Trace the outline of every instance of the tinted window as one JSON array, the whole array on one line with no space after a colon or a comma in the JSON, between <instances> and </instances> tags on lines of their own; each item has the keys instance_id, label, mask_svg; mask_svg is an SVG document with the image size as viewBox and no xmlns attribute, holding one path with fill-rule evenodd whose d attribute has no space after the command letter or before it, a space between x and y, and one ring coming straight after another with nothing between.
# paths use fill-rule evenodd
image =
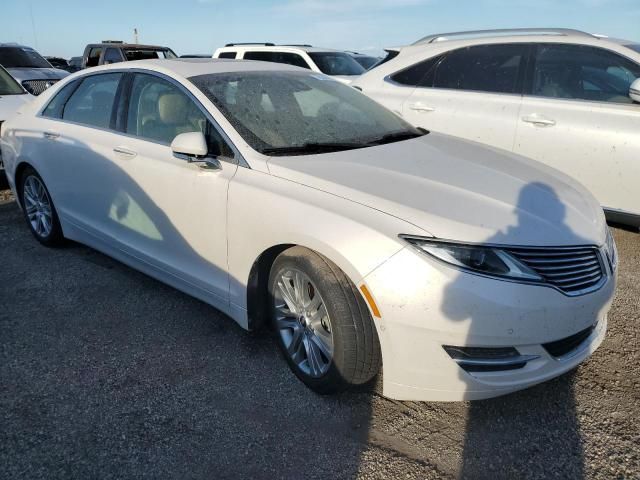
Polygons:
<instances>
[{"instance_id":1,"label":"tinted window","mask_svg":"<svg viewBox=\"0 0 640 480\"><path fill-rule=\"evenodd\" d=\"M71 96L63 108L62 119L96 127L108 128L110 124L112 110L117 89L122 74L118 73L110 73L108 74L93 75L84 79L78 88Z\"/></svg>"},{"instance_id":2,"label":"tinted window","mask_svg":"<svg viewBox=\"0 0 640 480\"><path fill-rule=\"evenodd\" d=\"M33 48L25 47L13 46L11 47L0 47L0 64L6 68L51 68L51 65L39 54Z\"/></svg>"},{"instance_id":3,"label":"tinted window","mask_svg":"<svg viewBox=\"0 0 640 480\"><path fill-rule=\"evenodd\" d=\"M357 62L366 70L371 68L379 62L382 59L377 57L363 56L355 56L354 59Z\"/></svg>"},{"instance_id":4,"label":"tinted window","mask_svg":"<svg viewBox=\"0 0 640 480\"><path fill-rule=\"evenodd\" d=\"M469 47L449 52L438 65L435 71L433 86L437 88L441 88L498 93L516 93L520 68L527 51L527 45L521 44L506 44L502 45L484 45Z\"/></svg>"},{"instance_id":5,"label":"tinted window","mask_svg":"<svg viewBox=\"0 0 640 480\"><path fill-rule=\"evenodd\" d=\"M233 156L231 150L195 103L183 91L173 84L165 80L151 75L137 74L133 80L127 119L127 133L143 138L160 142L170 144L178 134L199 131L203 132L208 140L210 154L215 155Z\"/></svg>"},{"instance_id":6,"label":"tinted window","mask_svg":"<svg viewBox=\"0 0 640 480\"><path fill-rule=\"evenodd\" d=\"M99 65L99 62L102 51L102 48L98 47L94 47L90 49L87 59L86 66L86 67L90 67Z\"/></svg>"},{"instance_id":7,"label":"tinted window","mask_svg":"<svg viewBox=\"0 0 640 480\"><path fill-rule=\"evenodd\" d=\"M57 93L53 97L42 113L43 116L54 118L61 118L62 116L63 109L67 100L81 81L82 80L76 80L66 85Z\"/></svg>"},{"instance_id":8,"label":"tinted window","mask_svg":"<svg viewBox=\"0 0 640 480\"><path fill-rule=\"evenodd\" d=\"M155 59L162 58L167 59L176 58L176 56L171 50L167 49L140 49L131 48L123 50L128 61L151 59Z\"/></svg>"},{"instance_id":9,"label":"tinted window","mask_svg":"<svg viewBox=\"0 0 640 480\"><path fill-rule=\"evenodd\" d=\"M243 59L248 60L255 60L279 63L292 65L308 69L309 67L306 61L298 54L287 52L277 52L257 51L249 52L244 53Z\"/></svg>"},{"instance_id":10,"label":"tinted window","mask_svg":"<svg viewBox=\"0 0 640 480\"><path fill-rule=\"evenodd\" d=\"M346 75L346 76L361 75L366 70L348 54L340 52L310 52L308 54L322 73L329 75Z\"/></svg>"},{"instance_id":11,"label":"tinted window","mask_svg":"<svg viewBox=\"0 0 640 480\"><path fill-rule=\"evenodd\" d=\"M235 59L236 57L236 52L232 51L228 51L230 52L221 52L218 56L218 58L220 58Z\"/></svg>"},{"instance_id":12,"label":"tinted window","mask_svg":"<svg viewBox=\"0 0 640 480\"><path fill-rule=\"evenodd\" d=\"M122 57L119 50L114 48L108 48L105 52L104 59L104 63L107 64L118 63L122 61Z\"/></svg>"},{"instance_id":13,"label":"tinted window","mask_svg":"<svg viewBox=\"0 0 640 480\"><path fill-rule=\"evenodd\" d=\"M395 82L403 85L412 86L422 86L429 87L433 85L433 79L435 67L442 57L438 56L423 61L399 72L391 76L391 79Z\"/></svg>"},{"instance_id":14,"label":"tinted window","mask_svg":"<svg viewBox=\"0 0 640 480\"><path fill-rule=\"evenodd\" d=\"M4 68L0 67L0 95L7 95L24 94L25 92L21 87L13 78Z\"/></svg>"},{"instance_id":15,"label":"tinted window","mask_svg":"<svg viewBox=\"0 0 640 480\"><path fill-rule=\"evenodd\" d=\"M545 97L599 101L618 103L633 103L628 95L629 87L634 80L640 77L640 66L623 57L612 52L595 47L578 45L556 44L543 44L538 46L531 91L533 95Z\"/></svg>"}]
</instances>

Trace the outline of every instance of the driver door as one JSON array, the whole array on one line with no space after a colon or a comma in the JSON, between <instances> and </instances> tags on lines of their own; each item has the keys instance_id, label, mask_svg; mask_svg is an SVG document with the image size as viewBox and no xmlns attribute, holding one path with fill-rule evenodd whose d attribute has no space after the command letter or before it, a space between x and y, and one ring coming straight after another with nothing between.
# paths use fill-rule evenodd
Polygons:
<instances>
[{"instance_id":1,"label":"driver door","mask_svg":"<svg viewBox=\"0 0 640 480\"><path fill-rule=\"evenodd\" d=\"M232 150L199 104L180 86L156 75L136 73L131 78L128 97L129 102L121 116L125 134L120 136L112 151L113 161L120 171L109 212L111 235L119 241L124 249L163 272L165 281L203 299L229 302L229 281L227 269L227 193L230 181L238 168ZM190 163L173 155L170 145L177 134L201 130L208 139L209 153L221 160L219 169L208 168L202 163Z\"/></svg>"}]
</instances>

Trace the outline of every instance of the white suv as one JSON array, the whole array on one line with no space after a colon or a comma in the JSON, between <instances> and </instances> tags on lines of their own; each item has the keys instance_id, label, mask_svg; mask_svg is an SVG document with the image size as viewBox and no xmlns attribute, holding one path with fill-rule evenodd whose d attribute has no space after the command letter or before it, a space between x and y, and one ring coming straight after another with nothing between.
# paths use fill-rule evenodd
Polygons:
<instances>
[{"instance_id":1,"label":"white suv","mask_svg":"<svg viewBox=\"0 0 640 480\"><path fill-rule=\"evenodd\" d=\"M276 45L272 43L230 43L215 51L213 58L255 60L287 64L297 66L328 75L348 84L358 76L365 72L365 68L361 65L349 54L341 51L324 48L317 48L310 45Z\"/></svg>"},{"instance_id":2,"label":"white suv","mask_svg":"<svg viewBox=\"0 0 640 480\"><path fill-rule=\"evenodd\" d=\"M357 79L353 85L417 126L481 142L530 157L563 171L580 181L595 194L611 220L640 227L640 44L564 29L517 29L452 33L428 36L409 46L389 50L387 60Z\"/></svg>"}]
</instances>

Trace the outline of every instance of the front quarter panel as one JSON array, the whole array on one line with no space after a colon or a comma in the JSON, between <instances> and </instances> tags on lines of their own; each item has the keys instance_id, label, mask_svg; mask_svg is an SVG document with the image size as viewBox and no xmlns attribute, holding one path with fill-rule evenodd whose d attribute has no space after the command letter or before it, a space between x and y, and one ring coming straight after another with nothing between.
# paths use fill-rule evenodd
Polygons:
<instances>
[{"instance_id":1,"label":"front quarter panel","mask_svg":"<svg viewBox=\"0 0 640 480\"><path fill-rule=\"evenodd\" d=\"M404 245L397 235L411 231L418 235L429 235L422 230L401 220L373 209L316 189L254 170L239 168L230 186L228 202L229 267L231 286L231 304L245 312L247 308L246 288L252 265L265 250L278 245L301 245L322 254L338 266L356 285L367 274L402 249Z\"/></svg>"}]
</instances>

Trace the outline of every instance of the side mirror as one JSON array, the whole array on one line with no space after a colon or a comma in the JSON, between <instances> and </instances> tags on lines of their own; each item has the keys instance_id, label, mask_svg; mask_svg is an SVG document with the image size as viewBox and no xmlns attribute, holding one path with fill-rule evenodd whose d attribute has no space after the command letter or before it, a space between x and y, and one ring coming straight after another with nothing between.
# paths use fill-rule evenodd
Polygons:
<instances>
[{"instance_id":1,"label":"side mirror","mask_svg":"<svg viewBox=\"0 0 640 480\"><path fill-rule=\"evenodd\" d=\"M203 133L199 132L189 132L180 134L175 137L171 144L171 148L175 157L185 160L189 163L200 162L207 164L201 168L213 169L221 169L221 163L215 158L211 157L207 157L208 151L207 141Z\"/></svg>"},{"instance_id":2,"label":"side mirror","mask_svg":"<svg viewBox=\"0 0 640 480\"><path fill-rule=\"evenodd\" d=\"M640 78L638 78L630 85L629 92L629 96L634 102L639 103L640 103Z\"/></svg>"},{"instance_id":3,"label":"side mirror","mask_svg":"<svg viewBox=\"0 0 640 480\"><path fill-rule=\"evenodd\" d=\"M203 157L207 155L208 151L205 135L200 132L188 132L177 135L171 143L171 148L174 154L191 157Z\"/></svg>"}]
</instances>

